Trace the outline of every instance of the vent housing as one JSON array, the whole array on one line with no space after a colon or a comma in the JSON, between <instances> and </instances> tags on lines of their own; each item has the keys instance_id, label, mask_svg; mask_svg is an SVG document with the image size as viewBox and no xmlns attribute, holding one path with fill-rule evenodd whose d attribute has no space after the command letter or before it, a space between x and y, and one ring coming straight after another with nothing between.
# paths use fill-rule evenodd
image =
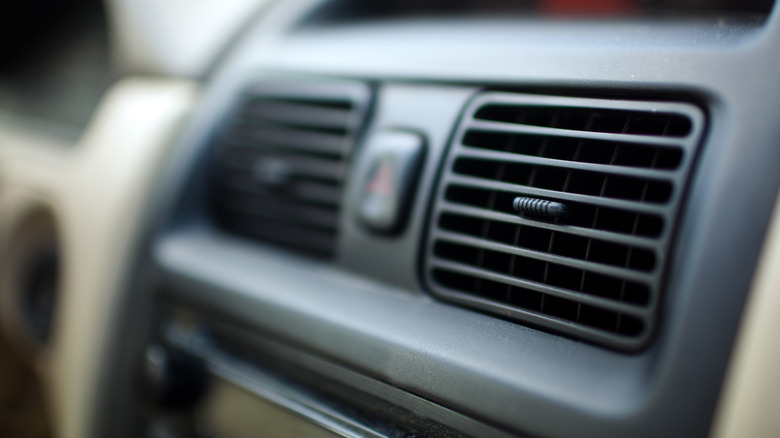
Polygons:
<instances>
[{"instance_id":1,"label":"vent housing","mask_svg":"<svg viewBox=\"0 0 780 438\"><path fill-rule=\"evenodd\" d=\"M366 84L340 81L312 82L301 80L266 80L245 93L227 119L216 141L211 205L215 221L227 231L317 257L331 258L335 251L343 185L348 163L367 112L371 90Z\"/></svg>"},{"instance_id":2,"label":"vent housing","mask_svg":"<svg viewBox=\"0 0 780 438\"><path fill-rule=\"evenodd\" d=\"M476 97L466 109L448 153L433 208L424 264L426 285L435 296L470 307L615 348L633 351L645 345L652 333L657 314L665 263L684 188L705 120L699 108L688 104L552 97L495 92L486 92ZM513 200L518 197L563 203L569 211L564 217L540 217L514 211Z\"/></svg>"}]
</instances>

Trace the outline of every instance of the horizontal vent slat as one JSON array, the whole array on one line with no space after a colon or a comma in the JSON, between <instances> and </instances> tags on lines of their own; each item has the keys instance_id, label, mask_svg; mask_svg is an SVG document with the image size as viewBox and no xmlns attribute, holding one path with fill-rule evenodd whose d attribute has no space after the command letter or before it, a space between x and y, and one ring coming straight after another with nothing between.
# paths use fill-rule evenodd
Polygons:
<instances>
[{"instance_id":1,"label":"horizontal vent slat","mask_svg":"<svg viewBox=\"0 0 780 438\"><path fill-rule=\"evenodd\" d=\"M630 337L640 336L648 330L644 317L624 314L595 306L545 294L541 292L516 286L509 286L513 293L509 294L507 301L498 301L474 295L462 289L458 283L466 277L451 271L434 268L432 276L448 280L440 282L434 280L438 291L450 297L457 297L459 301L473 308L494 313L497 312L507 317L519 319L533 326L540 327L555 327L557 332L574 336L580 339L604 343L623 348L630 348L633 344ZM568 312L553 311L562 302L569 303L574 307ZM499 284L482 278L479 282ZM573 309L574 315L570 314Z\"/></svg>"},{"instance_id":2,"label":"horizontal vent slat","mask_svg":"<svg viewBox=\"0 0 780 438\"><path fill-rule=\"evenodd\" d=\"M662 216L622 209L617 209L571 201L564 202L568 206L569 214L551 220L547 220L517 212L513 205L518 192L499 191L488 188L472 187L457 184L453 184L447 187L444 196L444 202L469 206L496 211L535 220L540 223L555 223L560 225L599 230L649 238L656 238L664 235L666 221ZM560 202L557 198L550 200Z\"/></svg>"},{"instance_id":3,"label":"horizontal vent slat","mask_svg":"<svg viewBox=\"0 0 780 438\"><path fill-rule=\"evenodd\" d=\"M596 263L588 261L565 257L557 255L508 245L489 241L455 233L438 230L433 237L440 240L452 242L482 249L486 249L514 255L518 255L543 261L556 263L569 266L588 271L607 275L616 276L640 282L652 280L652 276L633 270Z\"/></svg>"},{"instance_id":4,"label":"horizontal vent slat","mask_svg":"<svg viewBox=\"0 0 780 438\"><path fill-rule=\"evenodd\" d=\"M456 272L468 274L478 278L485 279L529 289L545 293L550 295L568 299L581 303L590 304L605 308L617 312L640 316L646 316L647 310L639 307L598 297L566 290L512 276L500 274L466 264L440 258L434 257L431 262L434 267L443 268Z\"/></svg>"},{"instance_id":5,"label":"horizontal vent slat","mask_svg":"<svg viewBox=\"0 0 780 438\"><path fill-rule=\"evenodd\" d=\"M331 129L347 131L354 129L355 119L354 115L350 110L317 107L309 104L290 102L266 101L260 101L249 104L241 112L240 117L248 122L257 121L261 123L276 123L284 125Z\"/></svg>"},{"instance_id":6,"label":"horizontal vent slat","mask_svg":"<svg viewBox=\"0 0 780 438\"><path fill-rule=\"evenodd\" d=\"M293 175L304 178L312 178L325 179L335 181L340 181L344 178L345 168L341 162L313 157L273 152L261 152L232 150L234 151L228 151L221 157L220 162L227 167L238 170L251 170L253 166L260 160L269 159L281 160L290 165L292 170Z\"/></svg>"},{"instance_id":7,"label":"horizontal vent slat","mask_svg":"<svg viewBox=\"0 0 780 438\"><path fill-rule=\"evenodd\" d=\"M546 198L555 199L563 201L572 201L590 204L597 206L607 207L644 213L662 215L666 210L665 208L651 204L632 201L569 193L495 181L473 177L453 174L449 179L453 184L501 191L521 195L527 195Z\"/></svg>"},{"instance_id":8,"label":"horizontal vent slat","mask_svg":"<svg viewBox=\"0 0 780 438\"><path fill-rule=\"evenodd\" d=\"M326 208L292 202L284 199L230 194L225 194L219 201L223 208L230 210L268 219L272 219L331 230L335 230L338 221L336 209Z\"/></svg>"},{"instance_id":9,"label":"horizontal vent slat","mask_svg":"<svg viewBox=\"0 0 780 438\"><path fill-rule=\"evenodd\" d=\"M531 226L538 228L590 238L613 241L627 245L642 247L653 247L654 240L635 236L627 235L592 229L563 225L524 218L516 215L493 211L465 205L448 202L445 201L441 203L442 212L449 213L455 213L468 216L505 222L515 224Z\"/></svg>"},{"instance_id":10,"label":"horizontal vent slat","mask_svg":"<svg viewBox=\"0 0 780 438\"><path fill-rule=\"evenodd\" d=\"M684 148L614 141L593 140L571 137L554 137L535 135L528 133L503 133L470 129L464 133L461 145L475 149L501 151L527 157L537 157L575 162L599 164L632 168L642 168L669 171L678 170L684 159Z\"/></svg>"},{"instance_id":11,"label":"horizontal vent slat","mask_svg":"<svg viewBox=\"0 0 780 438\"><path fill-rule=\"evenodd\" d=\"M469 129L489 130L497 132L512 133L526 133L556 137L580 138L584 139L610 141L617 141L627 143L645 144L659 146L678 147L680 143L680 138L661 137L645 135L593 132L571 130L500 122L484 121L475 119L468 124Z\"/></svg>"},{"instance_id":12,"label":"horizontal vent slat","mask_svg":"<svg viewBox=\"0 0 780 438\"><path fill-rule=\"evenodd\" d=\"M459 157L463 158L486 159L494 161L530 164L568 169L602 173L608 175L616 175L667 181L670 175L669 171L636 168L631 168L619 166L580 162L514 154L512 153L473 148L466 145Z\"/></svg>"},{"instance_id":13,"label":"horizontal vent slat","mask_svg":"<svg viewBox=\"0 0 780 438\"><path fill-rule=\"evenodd\" d=\"M275 80L267 80L254 85L247 91L246 95L253 99L264 100L294 101L319 106L358 110L364 105L369 97L369 90L367 86L361 83L341 81Z\"/></svg>"},{"instance_id":14,"label":"horizontal vent slat","mask_svg":"<svg viewBox=\"0 0 780 438\"><path fill-rule=\"evenodd\" d=\"M267 187L258 182L251 174L251 172L236 173L236 175L229 174L225 174L218 176L217 183L220 187L226 190L236 191L240 193L260 195L274 198L279 197L284 197L299 201L304 201L319 204L337 206L341 200L341 187L339 186L309 181L297 181L292 184L282 192Z\"/></svg>"},{"instance_id":15,"label":"horizontal vent slat","mask_svg":"<svg viewBox=\"0 0 780 438\"><path fill-rule=\"evenodd\" d=\"M524 225L454 214L445 210L439 216L437 233L451 233L533 251L620 268L624 268L645 273L650 273L659 266L659 260L654 248L627 245L618 242L601 239L587 238L566 232L549 230L530 225Z\"/></svg>"},{"instance_id":16,"label":"horizontal vent slat","mask_svg":"<svg viewBox=\"0 0 780 438\"><path fill-rule=\"evenodd\" d=\"M353 140L345 136L327 133L307 131L296 129L271 126L243 126L231 132L230 140L234 142L241 141L248 147L278 146L306 152L325 154L342 155L348 152L351 148Z\"/></svg>"},{"instance_id":17,"label":"horizontal vent slat","mask_svg":"<svg viewBox=\"0 0 780 438\"><path fill-rule=\"evenodd\" d=\"M477 119L559 128L590 132L623 133L660 136L683 137L690 133L692 123L683 116L672 113L658 113L654 111L639 111L628 109L618 110L614 109L545 105L532 105L528 106L506 105L495 103L490 103L479 109L473 117Z\"/></svg>"}]
</instances>

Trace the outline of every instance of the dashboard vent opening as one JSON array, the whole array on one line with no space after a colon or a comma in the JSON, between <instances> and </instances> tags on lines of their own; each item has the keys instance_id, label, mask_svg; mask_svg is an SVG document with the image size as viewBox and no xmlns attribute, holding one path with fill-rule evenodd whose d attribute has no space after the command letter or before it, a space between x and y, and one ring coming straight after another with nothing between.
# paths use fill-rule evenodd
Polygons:
<instances>
[{"instance_id":1,"label":"dashboard vent opening","mask_svg":"<svg viewBox=\"0 0 780 438\"><path fill-rule=\"evenodd\" d=\"M683 103L624 101L538 96L487 91L472 101L458 127L437 191L425 256L425 281L432 294L442 299L617 349L637 350L648 342L656 320L665 263L686 180L704 125L704 116L697 107ZM533 215L533 208L518 209L512 204L518 196L528 205L553 205L566 210L564 215Z\"/></svg>"},{"instance_id":2,"label":"dashboard vent opening","mask_svg":"<svg viewBox=\"0 0 780 438\"><path fill-rule=\"evenodd\" d=\"M328 258L333 256L335 251L343 184L347 173L347 165L364 122L369 104L370 90L367 84L335 81L313 83L308 81L282 80L268 80L246 92L225 123L216 143L212 207L215 219L226 230L264 242L314 256Z\"/></svg>"}]
</instances>

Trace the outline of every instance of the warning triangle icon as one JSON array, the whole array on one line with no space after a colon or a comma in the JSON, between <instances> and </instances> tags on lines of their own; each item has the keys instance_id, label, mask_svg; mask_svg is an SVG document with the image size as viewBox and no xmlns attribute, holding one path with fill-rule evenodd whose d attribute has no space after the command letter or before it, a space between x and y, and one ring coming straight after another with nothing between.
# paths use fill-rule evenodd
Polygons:
<instances>
[{"instance_id":1,"label":"warning triangle icon","mask_svg":"<svg viewBox=\"0 0 780 438\"><path fill-rule=\"evenodd\" d=\"M393 182L392 161L384 159L380 162L379 166L377 166L366 187L366 192L373 195L384 195L382 196L392 195L393 191Z\"/></svg>"}]
</instances>

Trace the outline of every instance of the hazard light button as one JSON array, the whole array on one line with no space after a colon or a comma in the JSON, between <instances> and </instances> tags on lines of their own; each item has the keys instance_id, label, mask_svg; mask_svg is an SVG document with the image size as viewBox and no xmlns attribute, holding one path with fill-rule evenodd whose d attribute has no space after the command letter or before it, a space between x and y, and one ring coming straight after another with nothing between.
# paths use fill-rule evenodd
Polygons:
<instances>
[{"instance_id":1,"label":"hazard light button","mask_svg":"<svg viewBox=\"0 0 780 438\"><path fill-rule=\"evenodd\" d=\"M358 205L357 215L360 223L371 231L388 234L401 232L405 225L413 197L425 151L425 143L422 136L412 132L392 130L394 131L380 131L370 136L365 144L361 164L363 168L361 175L361 195Z\"/></svg>"}]
</instances>

